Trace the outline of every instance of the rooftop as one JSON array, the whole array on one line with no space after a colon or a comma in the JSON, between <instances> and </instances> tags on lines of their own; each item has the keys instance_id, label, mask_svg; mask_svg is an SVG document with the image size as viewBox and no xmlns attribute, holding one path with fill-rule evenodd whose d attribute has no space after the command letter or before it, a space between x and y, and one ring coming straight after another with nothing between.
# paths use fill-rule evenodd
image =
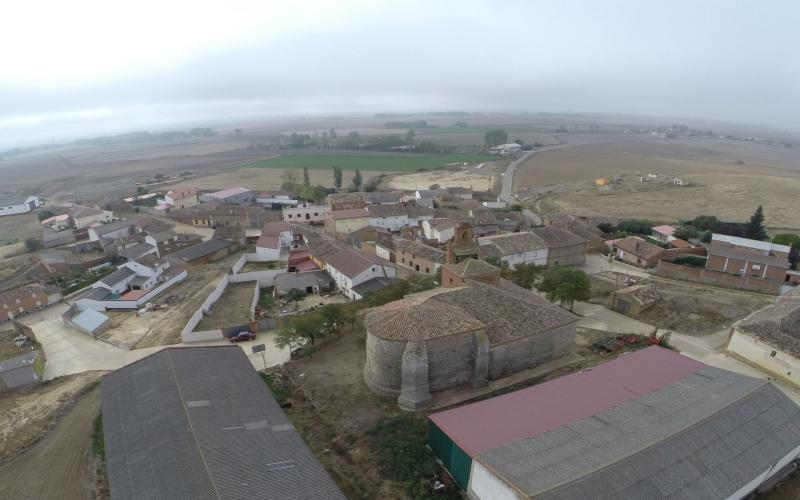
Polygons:
<instances>
[{"instance_id":1,"label":"rooftop","mask_svg":"<svg viewBox=\"0 0 800 500\"><path fill-rule=\"evenodd\" d=\"M354 278L371 267L379 264L376 259L355 250L345 248L326 257L326 265L334 268L349 278Z\"/></svg>"},{"instance_id":2,"label":"rooftop","mask_svg":"<svg viewBox=\"0 0 800 500\"><path fill-rule=\"evenodd\" d=\"M309 272L285 273L275 276L275 288L279 291L287 291L294 288L304 290L308 287L314 287L325 288L329 286L332 281L331 277L324 271L315 270Z\"/></svg>"},{"instance_id":3,"label":"rooftop","mask_svg":"<svg viewBox=\"0 0 800 500\"><path fill-rule=\"evenodd\" d=\"M654 257L663 252L662 248L656 245L651 244L640 238L633 236L629 236L615 241L613 245L617 248L630 253L643 259L649 259Z\"/></svg>"},{"instance_id":4,"label":"rooftop","mask_svg":"<svg viewBox=\"0 0 800 500\"><path fill-rule=\"evenodd\" d=\"M443 262L446 256L445 252L437 248L431 247L418 242L401 238L393 240L393 244L395 251L402 251L416 255L434 262Z\"/></svg>"},{"instance_id":5,"label":"rooftop","mask_svg":"<svg viewBox=\"0 0 800 500\"><path fill-rule=\"evenodd\" d=\"M675 231L676 231L676 227L668 225L658 225L660 226L656 226L652 227L652 231L654 231L665 236L672 236Z\"/></svg>"},{"instance_id":6,"label":"rooftop","mask_svg":"<svg viewBox=\"0 0 800 500\"><path fill-rule=\"evenodd\" d=\"M362 297L364 297L370 293L380 290L397 282L398 278L374 277L352 288L353 292L354 292Z\"/></svg>"},{"instance_id":7,"label":"rooftop","mask_svg":"<svg viewBox=\"0 0 800 500\"><path fill-rule=\"evenodd\" d=\"M405 298L374 309L365 316L365 325L372 334L388 340L426 340L480 328L485 329L491 345L497 345L523 337L551 330L577 321L578 317L523 288L501 279L498 284L489 284L468 279L467 286L454 288L439 288L409 295Z\"/></svg>"},{"instance_id":8,"label":"rooftop","mask_svg":"<svg viewBox=\"0 0 800 500\"><path fill-rule=\"evenodd\" d=\"M112 498L229 499L303 499L312 498L341 499L345 498L305 444L239 346L216 347L168 348L109 374L102 380L102 410L109 484Z\"/></svg>"},{"instance_id":9,"label":"rooftop","mask_svg":"<svg viewBox=\"0 0 800 500\"><path fill-rule=\"evenodd\" d=\"M174 253L169 257L174 257L186 262L190 262L212 254L216 252L234 245L234 242L227 240L209 240L197 244Z\"/></svg>"},{"instance_id":10,"label":"rooftop","mask_svg":"<svg viewBox=\"0 0 800 500\"><path fill-rule=\"evenodd\" d=\"M455 264L445 266L462 279L467 278L477 278L491 274L499 274L501 270L495 266L485 261L476 259L469 258Z\"/></svg>"},{"instance_id":11,"label":"rooftop","mask_svg":"<svg viewBox=\"0 0 800 500\"><path fill-rule=\"evenodd\" d=\"M725 235L714 233L712 236L712 243L717 242L726 243L731 245L769 252L777 251L778 252L789 253L791 249L790 246L777 244L756 240Z\"/></svg>"},{"instance_id":12,"label":"rooftop","mask_svg":"<svg viewBox=\"0 0 800 500\"><path fill-rule=\"evenodd\" d=\"M207 194L210 196L219 199L223 199L234 196L250 192L250 190L246 188L242 187L236 187L218 191Z\"/></svg>"},{"instance_id":13,"label":"rooftop","mask_svg":"<svg viewBox=\"0 0 800 500\"><path fill-rule=\"evenodd\" d=\"M139 219L128 219L104 224L99 224L92 227L92 230L99 236L113 232L121 229L134 227Z\"/></svg>"},{"instance_id":14,"label":"rooftop","mask_svg":"<svg viewBox=\"0 0 800 500\"><path fill-rule=\"evenodd\" d=\"M176 188L167 192L167 195L174 199L181 199L197 195L197 188Z\"/></svg>"},{"instance_id":15,"label":"rooftop","mask_svg":"<svg viewBox=\"0 0 800 500\"><path fill-rule=\"evenodd\" d=\"M481 247L488 245L495 247L499 255L510 255L540 249L547 248L547 243L540 237L530 232L522 232L518 233L513 233L482 237L478 240Z\"/></svg>"},{"instance_id":16,"label":"rooftop","mask_svg":"<svg viewBox=\"0 0 800 500\"><path fill-rule=\"evenodd\" d=\"M121 267L116 270L101 279L100 282L108 286L112 287L117 284L126 279L136 274L134 271L127 267Z\"/></svg>"},{"instance_id":17,"label":"rooftop","mask_svg":"<svg viewBox=\"0 0 800 500\"><path fill-rule=\"evenodd\" d=\"M775 302L753 313L739 321L736 325L736 329L790 355L800 358L800 288L784 296L777 298Z\"/></svg>"},{"instance_id":18,"label":"rooftop","mask_svg":"<svg viewBox=\"0 0 800 500\"><path fill-rule=\"evenodd\" d=\"M275 236L279 236L282 232L286 232L291 230L291 229L288 223L281 221L277 222L271 222L265 223L262 227L262 235Z\"/></svg>"},{"instance_id":19,"label":"rooftop","mask_svg":"<svg viewBox=\"0 0 800 500\"><path fill-rule=\"evenodd\" d=\"M587 243L586 239L574 233L558 227L552 226L546 226L544 227L538 227L531 230L532 233L541 239L547 244L548 248L556 248L560 247L578 245Z\"/></svg>"},{"instance_id":20,"label":"rooftop","mask_svg":"<svg viewBox=\"0 0 800 500\"><path fill-rule=\"evenodd\" d=\"M256 247L263 248L276 249L280 249L280 238L277 236L262 234L258 239L256 243Z\"/></svg>"},{"instance_id":21,"label":"rooftop","mask_svg":"<svg viewBox=\"0 0 800 500\"><path fill-rule=\"evenodd\" d=\"M344 210L330 212L330 216L331 216L333 220L342 220L362 218L369 218L369 213L365 207L360 209Z\"/></svg>"},{"instance_id":22,"label":"rooftop","mask_svg":"<svg viewBox=\"0 0 800 500\"><path fill-rule=\"evenodd\" d=\"M713 368L657 346L618 357L604 364L519 391L432 415L430 419L477 462L490 469L525 498L727 498L800 445L800 409L769 382Z\"/></svg>"}]
</instances>

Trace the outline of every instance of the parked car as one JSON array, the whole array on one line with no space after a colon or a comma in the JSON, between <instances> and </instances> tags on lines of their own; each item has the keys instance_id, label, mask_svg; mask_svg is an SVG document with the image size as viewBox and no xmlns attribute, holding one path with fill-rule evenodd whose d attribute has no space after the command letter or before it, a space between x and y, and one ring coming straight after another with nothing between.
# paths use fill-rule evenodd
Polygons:
<instances>
[{"instance_id":1,"label":"parked car","mask_svg":"<svg viewBox=\"0 0 800 500\"><path fill-rule=\"evenodd\" d=\"M256 339L256 335L248 331L242 331L231 336L229 340L233 343L237 343L243 341L251 341Z\"/></svg>"}]
</instances>

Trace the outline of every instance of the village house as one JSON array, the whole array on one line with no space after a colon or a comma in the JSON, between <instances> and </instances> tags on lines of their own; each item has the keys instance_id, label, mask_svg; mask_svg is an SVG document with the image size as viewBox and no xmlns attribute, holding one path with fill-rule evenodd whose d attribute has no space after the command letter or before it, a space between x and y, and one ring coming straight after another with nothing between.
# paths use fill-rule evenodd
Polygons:
<instances>
[{"instance_id":1,"label":"village house","mask_svg":"<svg viewBox=\"0 0 800 500\"><path fill-rule=\"evenodd\" d=\"M230 205L220 205L211 210L210 217L211 223L211 227L237 225L246 228L250 226L250 221L247 210L244 206Z\"/></svg>"},{"instance_id":2,"label":"village house","mask_svg":"<svg viewBox=\"0 0 800 500\"><path fill-rule=\"evenodd\" d=\"M512 155L520 152L522 147L520 144L514 143L508 143L495 146L489 149L489 154L504 156Z\"/></svg>"},{"instance_id":3,"label":"village house","mask_svg":"<svg viewBox=\"0 0 800 500\"><path fill-rule=\"evenodd\" d=\"M384 263L374 256L369 256L357 251L346 248L341 248L336 252L325 257L325 268L333 279L337 287L344 295L352 300L359 300L362 296L355 287L375 278L396 278L396 268Z\"/></svg>"},{"instance_id":4,"label":"village house","mask_svg":"<svg viewBox=\"0 0 800 500\"><path fill-rule=\"evenodd\" d=\"M107 240L114 240L127 238L135 233L135 225L138 219L129 219L103 224L99 224L89 227L88 232L89 239L92 241L99 241L101 238Z\"/></svg>"},{"instance_id":5,"label":"village house","mask_svg":"<svg viewBox=\"0 0 800 500\"><path fill-rule=\"evenodd\" d=\"M751 498L761 485L772 483L794 469L800 450L800 408L771 382L712 367L668 350L655 346L626 354L596 366L506 394L429 415L429 447L471 500L522 499L735 499Z\"/></svg>"},{"instance_id":6,"label":"village house","mask_svg":"<svg viewBox=\"0 0 800 500\"><path fill-rule=\"evenodd\" d=\"M18 214L27 213L41 206L41 201L37 196L19 195L2 195L0 198L0 216L14 215Z\"/></svg>"},{"instance_id":7,"label":"village house","mask_svg":"<svg viewBox=\"0 0 800 500\"><path fill-rule=\"evenodd\" d=\"M346 500L344 496L308 447L272 395L241 348L237 346L214 346L210 347L169 347L105 375L101 387L102 426L110 499L169 499L174 500L217 499Z\"/></svg>"},{"instance_id":8,"label":"village house","mask_svg":"<svg viewBox=\"0 0 800 500\"><path fill-rule=\"evenodd\" d=\"M408 206L397 204L386 204L382 205L369 205L367 209L370 219L370 226L381 228L391 231L399 231L401 227L410 226L418 226L422 221L433 219L434 215L432 210L421 207Z\"/></svg>"},{"instance_id":9,"label":"village house","mask_svg":"<svg viewBox=\"0 0 800 500\"><path fill-rule=\"evenodd\" d=\"M673 235L676 230L676 226L664 225L660 225L652 227L651 232L652 237L661 243L666 244L673 240L675 238Z\"/></svg>"},{"instance_id":10,"label":"village house","mask_svg":"<svg viewBox=\"0 0 800 500\"><path fill-rule=\"evenodd\" d=\"M8 290L4 292L0 292L0 323L24 316L29 313L46 307L51 304L61 300L61 296L56 287L47 287L38 283L32 283Z\"/></svg>"},{"instance_id":11,"label":"village house","mask_svg":"<svg viewBox=\"0 0 800 500\"><path fill-rule=\"evenodd\" d=\"M397 398L403 409L416 410L432 404L432 393L459 386L484 386L487 380L497 380L528 368L572 353L578 317L527 290L501 279L496 284L469 279L465 287L439 288L409 295L402 299L373 309L363 318L367 333L364 378L367 385L376 393Z\"/></svg>"},{"instance_id":12,"label":"village house","mask_svg":"<svg viewBox=\"0 0 800 500\"><path fill-rule=\"evenodd\" d=\"M333 193L328 196L328 202L330 211L346 211L366 208L367 204L363 193L353 192L344 192L340 193Z\"/></svg>"},{"instance_id":13,"label":"village house","mask_svg":"<svg viewBox=\"0 0 800 500\"><path fill-rule=\"evenodd\" d=\"M358 209L333 211L329 212L326 216L325 228L328 233L333 234L346 235L370 225L370 218L369 213L365 207Z\"/></svg>"},{"instance_id":14,"label":"village house","mask_svg":"<svg viewBox=\"0 0 800 500\"><path fill-rule=\"evenodd\" d=\"M522 228L524 224L524 217L520 212L493 210L482 207L468 211L473 218L473 226L474 234L479 237L499 234L504 233L519 232Z\"/></svg>"},{"instance_id":15,"label":"village house","mask_svg":"<svg viewBox=\"0 0 800 500\"><path fill-rule=\"evenodd\" d=\"M98 252L86 253L82 253L72 252L68 250L44 250L39 255L40 261L44 268L50 273L54 275L63 275L72 272L82 272L99 269L108 266L111 259L109 255L102 254Z\"/></svg>"},{"instance_id":16,"label":"village house","mask_svg":"<svg viewBox=\"0 0 800 500\"><path fill-rule=\"evenodd\" d=\"M441 286L445 288L454 288L466 286L469 279L495 283L501 278L501 269L482 260L469 258L454 264L449 263L442 266L441 281Z\"/></svg>"},{"instance_id":17,"label":"village house","mask_svg":"<svg viewBox=\"0 0 800 500\"><path fill-rule=\"evenodd\" d=\"M46 227L54 231L62 231L68 229L72 227L72 223L69 214L63 214L57 215L45 219L41 222L42 226Z\"/></svg>"},{"instance_id":18,"label":"village house","mask_svg":"<svg viewBox=\"0 0 800 500\"><path fill-rule=\"evenodd\" d=\"M588 220L571 214L555 214L545 218L545 225L556 227L570 232L586 240L588 252L598 252L602 250L604 241L603 234L597 227Z\"/></svg>"},{"instance_id":19,"label":"village house","mask_svg":"<svg viewBox=\"0 0 800 500\"><path fill-rule=\"evenodd\" d=\"M706 263L706 269L736 274L741 276L782 282L786 280L786 274L790 267L788 259L790 246L719 234L714 233L708 249L708 257Z\"/></svg>"},{"instance_id":20,"label":"village house","mask_svg":"<svg viewBox=\"0 0 800 500\"><path fill-rule=\"evenodd\" d=\"M200 197L200 201L205 202L217 202L225 204L233 204L243 206L252 204L255 200L255 193L248 189L243 187L236 187L214 192L202 194Z\"/></svg>"},{"instance_id":21,"label":"village house","mask_svg":"<svg viewBox=\"0 0 800 500\"><path fill-rule=\"evenodd\" d=\"M328 205L316 205L305 203L292 207L284 207L282 212L284 221L289 222L303 222L313 224L317 224L324 223L327 215L330 209Z\"/></svg>"},{"instance_id":22,"label":"village house","mask_svg":"<svg viewBox=\"0 0 800 500\"><path fill-rule=\"evenodd\" d=\"M186 209L172 209L166 217L181 223L202 227L211 227L211 208L201 206L198 206Z\"/></svg>"},{"instance_id":23,"label":"village house","mask_svg":"<svg viewBox=\"0 0 800 500\"><path fill-rule=\"evenodd\" d=\"M275 261L280 259L282 249L290 249L295 246L294 235L291 226L285 222L273 222L265 224L262 228L262 233L256 243L256 251L259 261Z\"/></svg>"},{"instance_id":24,"label":"village house","mask_svg":"<svg viewBox=\"0 0 800 500\"><path fill-rule=\"evenodd\" d=\"M532 232L521 232L489 236L478 238L479 257L485 259L491 257L495 257L513 269L520 264L543 266L548 266L548 250L547 243Z\"/></svg>"},{"instance_id":25,"label":"village house","mask_svg":"<svg viewBox=\"0 0 800 500\"><path fill-rule=\"evenodd\" d=\"M455 228L459 221L453 219L443 218L434 218L430 219L426 219L422 221L422 228L425 239L434 240L438 243L442 244L452 239L454 235Z\"/></svg>"},{"instance_id":26,"label":"village house","mask_svg":"<svg viewBox=\"0 0 800 500\"><path fill-rule=\"evenodd\" d=\"M95 224L105 224L113 222L113 213L109 210L104 210L94 207L90 207L79 205L74 205L69 210L69 215L73 223L74 227L79 229L88 227Z\"/></svg>"},{"instance_id":27,"label":"village house","mask_svg":"<svg viewBox=\"0 0 800 500\"><path fill-rule=\"evenodd\" d=\"M295 206L299 204L299 200L290 193L283 191L270 191L259 193L256 198L256 204L267 206L270 208L278 209L291 206Z\"/></svg>"},{"instance_id":28,"label":"village house","mask_svg":"<svg viewBox=\"0 0 800 500\"><path fill-rule=\"evenodd\" d=\"M657 265L663 255L664 249L656 245L651 244L639 237L633 236L629 236L615 241L612 246L616 259L635 266L645 268L650 268Z\"/></svg>"},{"instance_id":29,"label":"village house","mask_svg":"<svg viewBox=\"0 0 800 500\"><path fill-rule=\"evenodd\" d=\"M428 275L435 275L440 266L445 263L445 252L439 249L425 245L419 242L400 238L393 240L395 258L394 262L398 265Z\"/></svg>"},{"instance_id":30,"label":"village house","mask_svg":"<svg viewBox=\"0 0 800 500\"><path fill-rule=\"evenodd\" d=\"M763 308L738 321L731 329L731 336L726 350L733 356L800 387L800 289L796 289L788 294L777 298L774 303Z\"/></svg>"},{"instance_id":31,"label":"village house","mask_svg":"<svg viewBox=\"0 0 800 500\"><path fill-rule=\"evenodd\" d=\"M571 232L552 226L532 228L531 233L541 239L547 247L547 266L575 266L584 264L588 247L588 241L585 239Z\"/></svg>"},{"instance_id":32,"label":"village house","mask_svg":"<svg viewBox=\"0 0 800 500\"><path fill-rule=\"evenodd\" d=\"M199 200L196 188L178 188L170 190L166 194L164 200L170 207L170 209L183 209L195 207L199 204Z\"/></svg>"}]
</instances>

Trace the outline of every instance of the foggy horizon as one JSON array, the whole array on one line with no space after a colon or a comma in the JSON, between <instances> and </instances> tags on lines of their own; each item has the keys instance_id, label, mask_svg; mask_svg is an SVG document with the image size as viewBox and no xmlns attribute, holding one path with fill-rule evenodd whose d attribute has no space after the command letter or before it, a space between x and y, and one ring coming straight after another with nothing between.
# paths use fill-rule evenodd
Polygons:
<instances>
[{"instance_id":1,"label":"foggy horizon","mask_svg":"<svg viewBox=\"0 0 800 500\"><path fill-rule=\"evenodd\" d=\"M723 2L629 5L625 3L508 3L501 9L487 2L425 4L418 1L377 6L368 2L310 3L299 9L287 2L211 4L142 2L134 9L115 8L93 0L62 5L49 5L47 19L40 18L42 5L14 5L8 17L15 20L0 36L9 56L0 70L0 149L140 130L166 129L250 120L331 115L357 115L384 112L412 113L449 110L491 113L558 112L669 117L798 130L800 66L790 63L800 37L792 25L800 6L787 2L729 5Z\"/></svg>"}]
</instances>

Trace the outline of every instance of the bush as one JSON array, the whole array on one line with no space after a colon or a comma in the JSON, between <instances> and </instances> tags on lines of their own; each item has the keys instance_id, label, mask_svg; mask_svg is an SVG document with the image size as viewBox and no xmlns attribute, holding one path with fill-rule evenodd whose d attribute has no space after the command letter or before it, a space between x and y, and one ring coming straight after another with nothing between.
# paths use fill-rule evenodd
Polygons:
<instances>
[{"instance_id":1,"label":"bush","mask_svg":"<svg viewBox=\"0 0 800 500\"><path fill-rule=\"evenodd\" d=\"M103 428L102 413L99 413L94 422L91 446L92 455L99 458L104 459L105 457L104 441Z\"/></svg>"},{"instance_id":2,"label":"bush","mask_svg":"<svg viewBox=\"0 0 800 500\"><path fill-rule=\"evenodd\" d=\"M26 239L24 243L26 248L30 252L34 252L44 247L40 239L31 237Z\"/></svg>"},{"instance_id":3,"label":"bush","mask_svg":"<svg viewBox=\"0 0 800 500\"><path fill-rule=\"evenodd\" d=\"M705 267L707 259L705 257L697 256L686 256L677 258L672 262L675 264L682 265L686 265L696 267Z\"/></svg>"}]
</instances>

